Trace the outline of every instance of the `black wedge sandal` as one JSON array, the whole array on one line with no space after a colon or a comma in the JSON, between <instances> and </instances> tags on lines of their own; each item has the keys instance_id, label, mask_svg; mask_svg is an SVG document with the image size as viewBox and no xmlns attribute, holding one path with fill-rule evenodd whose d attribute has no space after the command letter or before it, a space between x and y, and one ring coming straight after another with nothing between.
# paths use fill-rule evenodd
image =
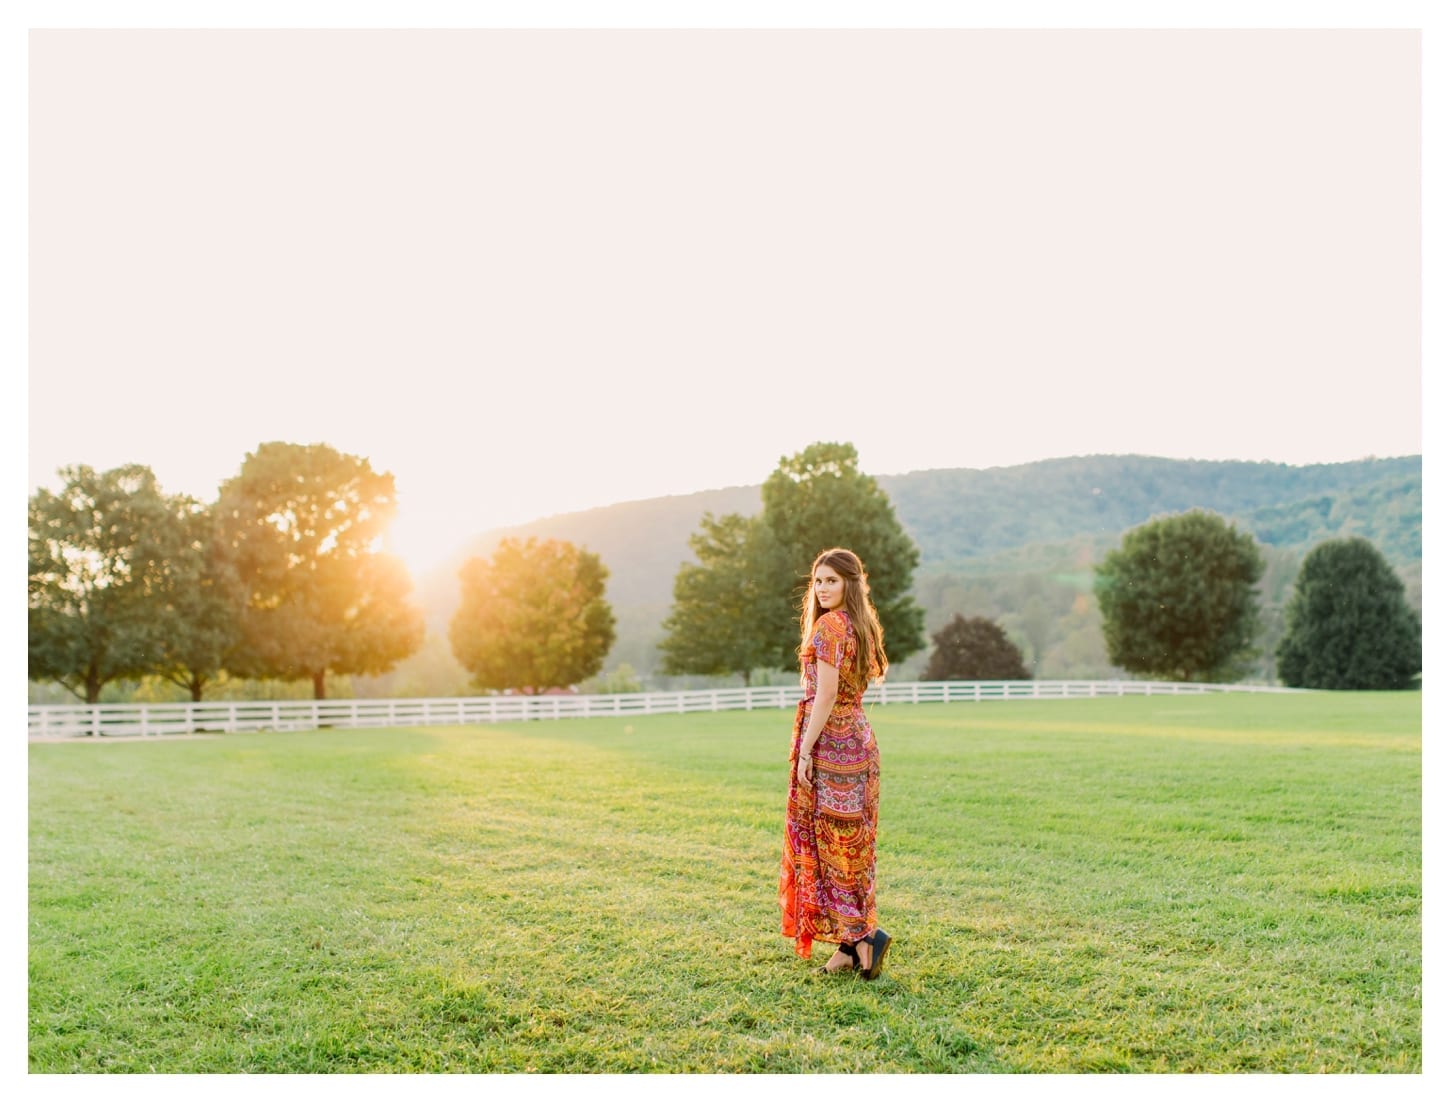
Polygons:
<instances>
[{"instance_id":1,"label":"black wedge sandal","mask_svg":"<svg viewBox=\"0 0 1450 1102\"><path fill-rule=\"evenodd\" d=\"M873 980L878 977L884 964L886 953L892 939L884 930L878 927L871 937L864 940L872 946L872 955L870 967L861 970L861 978L865 980ZM857 964L859 965L859 954Z\"/></svg>"}]
</instances>

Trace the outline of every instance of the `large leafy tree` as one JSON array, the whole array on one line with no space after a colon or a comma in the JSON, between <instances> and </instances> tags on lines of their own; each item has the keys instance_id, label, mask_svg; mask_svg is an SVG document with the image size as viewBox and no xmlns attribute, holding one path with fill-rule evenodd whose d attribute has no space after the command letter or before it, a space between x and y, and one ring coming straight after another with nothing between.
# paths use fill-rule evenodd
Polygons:
<instances>
[{"instance_id":1,"label":"large leafy tree","mask_svg":"<svg viewBox=\"0 0 1450 1102\"><path fill-rule=\"evenodd\" d=\"M140 677L158 667L167 631L164 598L168 588L167 568L178 551L185 501L163 495L150 468L133 464L102 472L82 465L60 469L64 485L57 494L41 488L29 499L29 575L28 602L29 678L55 681L88 703L98 703L101 690L110 681Z\"/></svg>"},{"instance_id":2,"label":"large leafy tree","mask_svg":"<svg viewBox=\"0 0 1450 1102\"><path fill-rule=\"evenodd\" d=\"M1110 552L1094 569L1094 588L1102 615L1109 660L1124 669L1156 678L1181 681L1231 681L1241 677L1252 654L1259 618L1254 586L1264 570L1264 559L1251 533L1240 532L1218 515L1199 509L1156 519L1127 532L1119 549Z\"/></svg>"},{"instance_id":3,"label":"large leafy tree","mask_svg":"<svg viewBox=\"0 0 1450 1102\"><path fill-rule=\"evenodd\" d=\"M245 458L239 474L222 485L215 512L221 554L241 589L241 641L228 667L242 676L311 681L316 699L324 698L326 674L376 674L385 672L420 647L424 631L423 614L410 602L412 583L399 560L376 549L396 507L393 475L374 471L367 459L344 454L323 443L309 446L267 442Z\"/></svg>"},{"instance_id":4,"label":"large leafy tree","mask_svg":"<svg viewBox=\"0 0 1450 1102\"><path fill-rule=\"evenodd\" d=\"M1306 688L1352 690L1404 689L1412 686L1422 667L1421 625L1406 601L1404 584L1376 547L1364 538L1321 541L1304 557L1285 611L1286 632L1276 650L1279 676L1286 685Z\"/></svg>"},{"instance_id":5,"label":"large leafy tree","mask_svg":"<svg viewBox=\"0 0 1450 1102\"><path fill-rule=\"evenodd\" d=\"M188 691L193 701L202 701L204 689L222 674L240 637L239 609L240 595L235 578L217 542L213 513L209 508L189 498L176 499L174 549L164 563L165 584L157 592L161 625L158 653L151 669L168 681Z\"/></svg>"},{"instance_id":6,"label":"large leafy tree","mask_svg":"<svg viewBox=\"0 0 1450 1102\"><path fill-rule=\"evenodd\" d=\"M517 689L527 693L571 686L599 672L614 640L614 615L604 596L608 572L598 556L566 541L503 539L491 558L473 557L460 568L461 603L450 625L449 637L455 655L481 689Z\"/></svg>"},{"instance_id":7,"label":"large leafy tree","mask_svg":"<svg viewBox=\"0 0 1450 1102\"><path fill-rule=\"evenodd\" d=\"M775 642L760 629L767 618L761 543L764 530L759 520L732 513L718 518L706 512L699 532L692 534L689 541L697 562L682 564L674 580L674 604L663 625L667 635L659 647L662 653L661 671L667 674L740 675L748 687L753 670L777 664Z\"/></svg>"},{"instance_id":8,"label":"large leafy tree","mask_svg":"<svg viewBox=\"0 0 1450 1102\"><path fill-rule=\"evenodd\" d=\"M887 655L895 663L924 648L924 612L911 595L912 575L919 561L919 550L899 521L889 498L873 478L859 470L856 447L848 443L819 442L781 460L762 487L764 537L761 559L766 597L762 627L775 650L775 663L786 670L797 667L799 607L809 583L809 567L819 552L838 545L856 552L868 572L872 600L881 621Z\"/></svg>"},{"instance_id":9,"label":"large leafy tree","mask_svg":"<svg viewBox=\"0 0 1450 1102\"><path fill-rule=\"evenodd\" d=\"M983 617L978 616L967 619L958 612L942 629L932 635L933 647L922 681L969 680L1030 680L1021 650L1011 641L1000 626Z\"/></svg>"}]
</instances>

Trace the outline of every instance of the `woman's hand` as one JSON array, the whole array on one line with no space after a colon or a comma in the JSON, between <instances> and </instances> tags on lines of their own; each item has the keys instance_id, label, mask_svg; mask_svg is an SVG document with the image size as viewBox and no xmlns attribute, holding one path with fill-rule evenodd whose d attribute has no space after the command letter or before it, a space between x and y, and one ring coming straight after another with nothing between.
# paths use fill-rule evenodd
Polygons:
<instances>
[{"instance_id":1,"label":"woman's hand","mask_svg":"<svg viewBox=\"0 0 1450 1102\"><path fill-rule=\"evenodd\" d=\"M809 752L803 748L798 760L796 772L798 782L802 785L810 785L813 772L813 764Z\"/></svg>"}]
</instances>

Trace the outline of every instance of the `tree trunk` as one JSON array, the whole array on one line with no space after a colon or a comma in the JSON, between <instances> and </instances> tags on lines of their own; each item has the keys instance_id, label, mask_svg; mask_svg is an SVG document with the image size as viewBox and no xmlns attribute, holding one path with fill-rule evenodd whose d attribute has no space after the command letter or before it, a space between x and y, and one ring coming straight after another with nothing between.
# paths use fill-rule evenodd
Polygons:
<instances>
[{"instance_id":1,"label":"tree trunk","mask_svg":"<svg viewBox=\"0 0 1450 1102\"><path fill-rule=\"evenodd\" d=\"M99 694L103 684L96 670L93 666L87 670L85 677L86 703L92 705L99 703Z\"/></svg>"},{"instance_id":2,"label":"tree trunk","mask_svg":"<svg viewBox=\"0 0 1450 1102\"><path fill-rule=\"evenodd\" d=\"M190 681L189 686L191 693L192 702L202 702L202 694L203 684L200 678L193 677Z\"/></svg>"},{"instance_id":3,"label":"tree trunk","mask_svg":"<svg viewBox=\"0 0 1450 1102\"><path fill-rule=\"evenodd\" d=\"M325 670L317 672L314 672L312 676L314 691L314 699L318 700L322 700L326 698L325 684Z\"/></svg>"}]
</instances>

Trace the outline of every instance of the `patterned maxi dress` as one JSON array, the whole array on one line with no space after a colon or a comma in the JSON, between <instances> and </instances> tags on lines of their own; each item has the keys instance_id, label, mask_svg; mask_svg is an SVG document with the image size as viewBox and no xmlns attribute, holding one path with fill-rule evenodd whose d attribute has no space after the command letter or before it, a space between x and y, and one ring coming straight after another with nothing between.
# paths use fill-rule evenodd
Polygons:
<instances>
[{"instance_id":1,"label":"patterned maxi dress","mask_svg":"<svg viewBox=\"0 0 1450 1102\"><path fill-rule=\"evenodd\" d=\"M805 692L794 721L784 847L779 884L783 936L794 938L796 954L809 959L814 939L834 943L858 941L870 935L876 928L875 881L875 851L880 772L878 746L860 701L867 685L858 680L852 667L858 641L847 613L838 609L820 616L810 646L802 656L802 680ZM837 698L813 754L813 783L801 786L796 773L802 739L816 692L818 662L825 662L840 670Z\"/></svg>"}]
</instances>

